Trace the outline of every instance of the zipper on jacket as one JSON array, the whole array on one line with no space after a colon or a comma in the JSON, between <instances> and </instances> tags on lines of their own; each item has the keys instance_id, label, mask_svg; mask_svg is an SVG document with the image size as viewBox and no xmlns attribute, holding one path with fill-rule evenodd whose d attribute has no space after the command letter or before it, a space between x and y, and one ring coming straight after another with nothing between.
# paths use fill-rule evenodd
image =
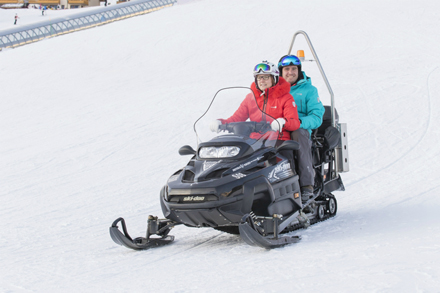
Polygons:
<instances>
[{"instance_id":1,"label":"zipper on jacket","mask_svg":"<svg viewBox=\"0 0 440 293\"><path fill-rule=\"evenodd\" d=\"M266 107L268 99L268 93L269 89L268 88L266 92L265 90L265 94L266 98L264 98L263 111L262 115L262 119L265 123L266 121Z\"/></svg>"}]
</instances>

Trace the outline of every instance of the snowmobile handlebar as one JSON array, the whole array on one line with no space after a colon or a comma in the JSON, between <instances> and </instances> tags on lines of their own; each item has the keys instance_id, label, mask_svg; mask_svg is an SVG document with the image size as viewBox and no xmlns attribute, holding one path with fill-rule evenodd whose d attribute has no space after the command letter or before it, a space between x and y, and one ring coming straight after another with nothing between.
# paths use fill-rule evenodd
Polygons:
<instances>
[{"instance_id":1,"label":"snowmobile handlebar","mask_svg":"<svg viewBox=\"0 0 440 293\"><path fill-rule=\"evenodd\" d=\"M248 136L253 132L265 133L266 132L271 130L271 125L270 123L266 121L262 122L257 122L247 121L245 122L233 122L220 125L219 126L219 130L227 131L230 133L238 134L239 135Z\"/></svg>"}]
</instances>

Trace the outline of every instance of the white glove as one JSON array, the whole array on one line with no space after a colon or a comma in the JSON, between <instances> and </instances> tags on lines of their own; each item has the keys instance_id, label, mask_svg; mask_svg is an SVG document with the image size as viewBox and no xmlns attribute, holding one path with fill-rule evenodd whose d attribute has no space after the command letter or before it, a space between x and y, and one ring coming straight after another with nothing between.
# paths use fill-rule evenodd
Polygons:
<instances>
[{"instance_id":1,"label":"white glove","mask_svg":"<svg viewBox=\"0 0 440 293\"><path fill-rule=\"evenodd\" d=\"M210 124L210 130L213 132L217 132L218 134L219 130L219 126L222 124L220 120L213 120Z\"/></svg>"},{"instance_id":2,"label":"white glove","mask_svg":"<svg viewBox=\"0 0 440 293\"><path fill-rule=\"evenodd\" d=\"M287 121L283 118L279 118L275 120L271 123L271 127L273 131L279 131L281 134L283 126L286 122Z\"/></svg>"}]
</instances>

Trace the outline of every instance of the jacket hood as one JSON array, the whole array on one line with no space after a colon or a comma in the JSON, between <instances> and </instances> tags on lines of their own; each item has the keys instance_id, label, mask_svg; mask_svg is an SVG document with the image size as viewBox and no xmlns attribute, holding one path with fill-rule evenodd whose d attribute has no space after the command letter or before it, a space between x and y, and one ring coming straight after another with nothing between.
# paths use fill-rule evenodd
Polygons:
<instances>
[{"instance_id":1,"label":"jacket hood","mask_svg":"<svg viewBox=\"0 0 440 293\"><path fill-rule=\"evenodd\" d=\"M284 78L280 77L279 76L279 80L276 85L269 88L268 89L268 90L270 97L274 97L277 98L290 93L290 85ZM261 90L257 88L257 86L255 82L251 83L251 88L256 98L258 98L261 96L262 92Z\"/></svg>"}]
</instances>

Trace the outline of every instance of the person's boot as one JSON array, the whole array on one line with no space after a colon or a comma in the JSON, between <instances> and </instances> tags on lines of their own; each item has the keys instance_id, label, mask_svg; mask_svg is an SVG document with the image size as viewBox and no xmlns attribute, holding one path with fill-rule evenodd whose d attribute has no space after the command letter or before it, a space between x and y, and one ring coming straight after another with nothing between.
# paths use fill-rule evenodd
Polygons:
<instances>
[{"instance_id":1,"label":"person's boot","mask_svg":"<svg viewBox=\"0 0 440 293\"><path fill-rule=\"evenodd\" d=\"M301 187L301 196L302 202L303 204L307 202L308 200L314 196L313 190L313 186L309 185L310 186L305 186Z\"/></svg>"}]
</instances>

